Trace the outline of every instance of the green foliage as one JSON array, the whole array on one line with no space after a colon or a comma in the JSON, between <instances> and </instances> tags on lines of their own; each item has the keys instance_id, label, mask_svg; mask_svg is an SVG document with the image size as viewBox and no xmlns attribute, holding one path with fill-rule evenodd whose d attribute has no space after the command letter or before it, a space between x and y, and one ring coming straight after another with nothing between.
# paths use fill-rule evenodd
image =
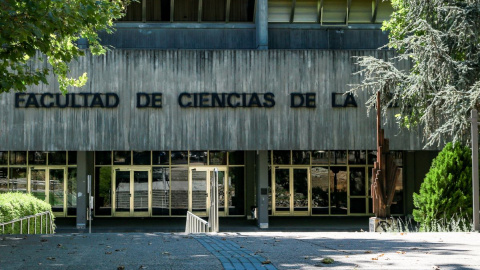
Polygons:
<instances>
[{"instance_id":1,"label":"green foliage","mask_svg":"<svg viewBox=\"0 0 480 270\"><path fill-rule=\"evenodd\" d=\"M50 204L38 199L31 194L19 193L13 192L15 193L0 193L0 223L4 223L24 217L48 211L50 212L52 219L53 216ZM16 223L13 231L11 225L5 227L5 234L20 234L20 224ZM27 233L28 222L23 222L23 233ZM35 222L30 222L30 232L34 231ZM40 230L40 218L37 218L37 234ZM45 226L46 218L43 218L43 226L42 230L45 234Z\"/></svg>"},{"instance_id":2,"label":"green foliage","mask_svg":"<svg viewBox=\"0 0 480 270\"><path fill-rule=\"evenodd\" d=\"M0 0L0 92L19 91L25 91L27 86L42 83L47 84L47 76L51 71L56 75L59 83L60 90L65 93L68 86L80 87L85 84L87 77L85 73L78 78L70 78L68 63L77 58L84 55L84 51L78 48L77 41L81 38L85 38L89 42L91 53L96 54L101 54L105 52L105 48L99 43L98 31L112 32L113 21L123 16L128 0L26 0L22 1L12 0ZM34 70L29 64L29 60L44 62L43 57L46 61L43 68Z\"/></svg>"},{"instance_id":3,"label":"green foliage","mask_svg":"<svg viewBox=\"0 0 480 270\"><path fill-rule=\"evenodd\" d=\"M395 104L399 106L396 116L397 122L400 126L411 129L421 126L428 145L436 144L441 145L447 141L467 142L470 136L468 119L472 109L480 110L480 0L392 0L393 13L388 21L384 22L382 29L389 32L389 42L385 47L397 51L393 57L383 54L380 59L370 56L357 57L357 63L360 67L360 71L356 73L363 76L361 84L355 85L351 91L364 90L372 93L366 104L369 109L375 108L376 100L376 93L380 92L383 114L387 114L387 107Z\"/></svg>"},{"instance_id":4,"label":"green foliage","mask_svg":"<svg viewBox=\"0 0 480 270\"><path fill-rule=\"evenodd\" d=\"M462 146L458 143L454 144L448 143L445 147L433 161L430 169L426 176L418 194L414 193L413 197L415 209L413 211L413 215L415 220L420 223L420 227L425 231L431 231L436 225L438 220L449 220L455 216L466 217L466 220L472 220L472 179L471 152L469 148ZM463 223L458 226L463 226Z\"/></svg>"}]
</instances>

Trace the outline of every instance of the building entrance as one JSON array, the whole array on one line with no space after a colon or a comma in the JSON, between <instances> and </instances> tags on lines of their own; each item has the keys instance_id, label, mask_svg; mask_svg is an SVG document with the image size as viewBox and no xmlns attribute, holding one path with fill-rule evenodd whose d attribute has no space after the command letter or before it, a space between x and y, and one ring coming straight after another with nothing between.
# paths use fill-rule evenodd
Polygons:
<instances>
[{"instance_id":1,"label":"building entrance","mask_svg":"<svg viewBox=\"0 0 480 270\"><path fill-rule=\"evenodd\" d=\"M210 193L210 184L214 174L214 167L189 167L189 210L195 214L201 216L207 216L210 208L210 196L214 195ZM219 215L224 217L225 213L225 186L226 168L222 167L216 167L218 170L219 180L218 178L219 186L218 190L219 204Z\"/></svg>"},{"instance_id":2,"label":"building entrance","mask_svg":"<svg viewBox=\"0 0 480 270\"><path fill-rule=\"evenodd\" d=\"M66 183L67 175L65 167L30 167L29 172L28 191L34 196L51 204L53 213L57 216L62 217L66 216L67 192L67 187ZM74 184L71 182L70 186Z\"/></svg>"},{"instance_id":3,"label":"building entrance","mask_svg":"<svg viewBox=\"0 0 480 270\"><path fill-rule=\"evenodd\" d=\"M113 177L113 212L114 216L126 217L133 216L149 216L151 213L151 170L147 169L137 168L125 169L115 169Z\"/></svg>"},{"instance_id":4,"label":"building entrance","mask_svg":"<svg viewBox=\"0 0 480 270\"><path fill-rule=\"evenodd\" d=\"M272 197L273 211L273 215L309 215L310 211L310 171L308 167L275 167L272 173L272 191L274 195Z\"/></svg>"}]
</instances>

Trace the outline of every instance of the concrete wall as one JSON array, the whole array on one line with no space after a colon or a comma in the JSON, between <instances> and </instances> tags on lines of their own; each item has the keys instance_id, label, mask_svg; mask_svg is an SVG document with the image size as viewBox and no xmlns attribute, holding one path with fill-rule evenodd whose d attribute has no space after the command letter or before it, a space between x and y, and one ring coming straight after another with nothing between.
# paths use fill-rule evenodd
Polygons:
<instances>
[{"instance_id":1,"label":"concrete wall","mask_svg":"<svg viewBox=\"0 0 480 270\"><path fill-rule=\"evenodd\" d=\"M352 75L357 69L353 56L372 55L384 58L392 57L392 52L372 50L349 51L321 50L183 50L178 51L152 50L114 50L103 56L96 57L88 55L72 65L73 74L89 73L89 81L85 87L73 90L69 93L116 93L121 100L117 108L15 108L15 97L13 93L0 94L0 122L3 126L0 132L0 150L78 150L83 151L108 150L254 150L375 149L375 120L372 113L368 118L365 105L368 93L360 93L356 100L358 107L332 108L332 92L343 93L350 89L348 85L360 82L359 76ZM237 108L183 108L177 103L181 92L196 93L257 93L261 96L269 92L275 96L275 106L270 108L263 107ZM399 134L393 119L396 109L391 109L385 129L392 150L421 150L423 146L418 132ZM137 108L136 97L139 92L163 94L163 108ZM290 108L291 94L295 93L315 93L315 108ZM44 92L59 93L54 78L50 77L50 86L42 85L31 87L26 92ZM345 97L339 96L341 103Z\"/></svg>"}]
</instances>

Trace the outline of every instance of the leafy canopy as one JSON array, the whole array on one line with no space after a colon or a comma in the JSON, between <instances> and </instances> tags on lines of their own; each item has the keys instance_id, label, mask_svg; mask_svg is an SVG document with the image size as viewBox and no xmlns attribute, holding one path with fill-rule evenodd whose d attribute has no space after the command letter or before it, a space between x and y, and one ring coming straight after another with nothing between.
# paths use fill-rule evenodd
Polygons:
<instances>
[{"instance_id":1,"label":"leafy canopy","mask_svg":"<svg viewBox=\"0 0 480 270\"><path fill-rule=\"evenodd\" d=\"M389 21L384 22L383 30L389 31L389 43L385 46L396 51L395 57L388 59L378 59L370 56L358 57L357 63L360 67L358 74L364 75L362 83L354 86L351 91L366 90L373 93L367 102L368 109L374 108L376 93L380 92L384 116L388 106L396 104L401 108L395 118L401 126L411 128L419 125L423 127L423 134L427 140L426 145L441 144L446 141L467 141L469 137L469 119L471 109L480 107L480 0L391 0L394 11Z\"/></svg>"},{"instance_id":2,"label":"leafy canopy","mask_svg":"<svg viewBox=\"0 0 480 270\"><path fill-rule=\"evenodd\" d=\"M84 51L78 48L77 41L81 38L87 39L92 54L101 54L105 52L105 48L99 43L98 31L112 32L113 21L122 17L129 0L0 0L0 92L19 91L25 91L27 86L40 83L47 83L47 75L52 71L57 77L61 91L65 93L68 86L78 87L84 85L87 78L85 73L77 78L70 78L68 63L77 58L84 55ZM29 60L46 61L42 69L33 69L29 64Z\"/></svg>"}]
</instances>

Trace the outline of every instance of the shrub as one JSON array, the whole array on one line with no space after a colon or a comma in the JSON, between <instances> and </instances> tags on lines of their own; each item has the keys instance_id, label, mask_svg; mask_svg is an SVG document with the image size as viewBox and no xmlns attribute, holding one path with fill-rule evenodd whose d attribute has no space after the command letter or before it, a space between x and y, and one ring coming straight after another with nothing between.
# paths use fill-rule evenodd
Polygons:
<instances>
[{"instance_id":1,"label":"shrub","mask_svg":"<svg viewBox=\"0 0 480 270\"><path fill-rule=\"evenodd\" d=\"M413 214L415 221L419 222L421 230L426 231L436 230L434 225L440 220L450 220L454 217L460 217L464 218L462 222L469 222L472 218L472 182L471 151L469 148L456 144L448 143L433 161L430 169L421 185L419 193L413 193L413 199L415 208ZM457 224L461 227L465 227L469 224Z\"/></svg>"},{"instance_id":2,"label":"shrub","mask_svg":"<svg viewBox=\"0 0 480 270\"><path fill-rule=\"evenodd\" d=\"M50 204L36 198L32 194L16 193L0 193L0 224L24 217L44 212L49 211L52 219L53 219L53 215ZM37 227L37 234L41 229L44 234L46 232L45 225L47 221L46 215L42 219L38 217L35 224L35 220L30 221L30 231L32 234L35 230L35 226ZM16 223L13 231L11 225L5 227L5 234L20 234L20 223ZM28 229L28 222L22 222L22 233L27 233ZM0 233L2 233L2 229L0 226ZM43 224L42 228L39 226Z\"/></svg>"}]
</instances>

